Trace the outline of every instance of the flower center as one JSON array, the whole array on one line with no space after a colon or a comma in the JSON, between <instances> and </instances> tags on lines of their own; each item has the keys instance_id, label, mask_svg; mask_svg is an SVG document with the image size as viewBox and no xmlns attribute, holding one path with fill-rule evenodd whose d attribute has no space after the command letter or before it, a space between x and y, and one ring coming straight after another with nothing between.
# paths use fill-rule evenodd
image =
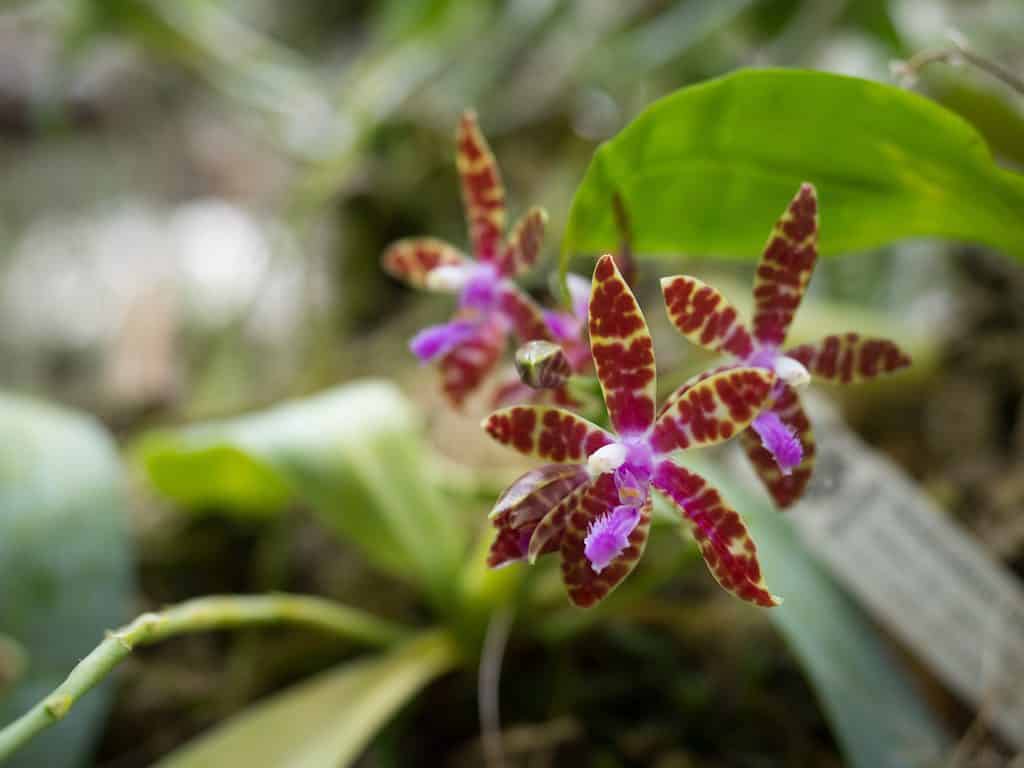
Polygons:
<instances>
[{"instance_id":1,"label":"flower center","mask_svg":"<svg viewBox=\"0 0 1024 768\"><path fill-rule=\"evenodd\" d=\"M807 385L812 377L804 365L795 359L780 353L777 347L770 345L765 345L758 348L743 360L744 364L769 370L777 376L777 382L781 382L795 388Z\"/></svg>"},{"instance_id":2,"label":"flower center","mask_svg":"<svg viewBox=\"0 0 1024 768\"><path fill-rule=\"evenodd\" d=\"M774 369L776 359L780 356L778 348L772 345L764 345L758 347L742 361L745 365L772 370Z\"/></svg>"},{"instance_id":3,"label":"flower center","mask_svg":"<svg viewBox=\"0 0 1024 768\"><path fill-rule=\"evenodd\" d=\"M489 264L477 264L472 267L460 296L460 306L464 308L471 308L487 312L494 308L498 298L501 279L494 267Z\"/></svg>"}]
</instances>

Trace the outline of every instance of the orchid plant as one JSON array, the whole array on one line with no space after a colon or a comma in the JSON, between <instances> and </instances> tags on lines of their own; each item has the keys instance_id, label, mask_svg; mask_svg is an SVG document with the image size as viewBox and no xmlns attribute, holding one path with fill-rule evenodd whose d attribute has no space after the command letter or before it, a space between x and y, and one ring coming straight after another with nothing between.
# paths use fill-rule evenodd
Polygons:
<instances>
[{"instance_id":1,"label":"orchid plant","mask_svg":"<svg viewBox=\"0 0 1024 768\"><path fill-rule=\"evenodd\" d=\"M716 444L736 435L778 507L789 507L801 497L811 476L815 454L812 427L796 392L812 378L849 383L908 366L910 359L894 342L846 333L786 350L782 349L817 259L818 220L815 188L805 182L772 230L755 277L753 330L748 330L734 307L714 288L686 274L661 280L668 320L690 341L710 351L728 353L734 360L690 378L655 410L656 378L652 338L636 299L611 254L600 257L591 283L569 274L570 311L542 310L510 281L537 262L546 217L540 209L529 209L503 246L504 193L496 163L471 111L464 113L457 132L457 162L476 260L470 260L451 246L431 238L403 240L391 246L382 257L385 269L415 286L459 292L459 309L452 321L423 330L412 340L412 351L423 361L441 358L445 392L456 406L481 383L500 357L509 329L524 343L516 357L519 378L500 384L493 399L496 405L519 401L490 415L482 426L498 442L550 463L519 478L501 495L490 516L498 532L487 560L493 568L559 551L570 601L588 607L603 599L632 571L643 553L649 531L652 487L673 503L692 531L714 576L725 589L750 602L767 607L780 602L764 585L753 542L741 518L703 478L679 466L669 457L678 450ZM568 377L588 370L592 359L613 431L606 430L565 407L578 406L567 389ZM629 248L628 223L620 200L615 201L624 250Z\"/></svg>"}]
</instances>

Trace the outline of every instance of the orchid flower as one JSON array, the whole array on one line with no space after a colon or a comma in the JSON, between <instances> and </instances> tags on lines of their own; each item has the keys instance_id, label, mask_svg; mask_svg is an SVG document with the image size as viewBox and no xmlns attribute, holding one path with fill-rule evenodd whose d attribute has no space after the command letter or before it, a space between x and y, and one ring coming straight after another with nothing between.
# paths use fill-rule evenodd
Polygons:
<instances>
[{"instance_id":1,"label":"orchid flower","mask_svg":"<svg viewBox=\"0 0 1024 768\"><path fill-rule=\"evenodd\" d=\"M712 376L673 396L655 417L656 370L651 336L637 301L609 254L596 264L589 303L588 320L592 356L613 430L608 431L567 410L551 406L523 405L497 410L481 424L493 439L526 455L544 459L549 463L520 477L503 493L490 515L498 533L487 562L493 567L554 552L561 554L563 580L573 604L590 607L600 601L634 569L646 545L651 517L652 487L666 496L688 523L714 576L723 587L744 599L766 607L779 602L764 586L754 545L741 518L703 478L677 465L668 457L677 450L720 443L747 427L768 399L776 376L764 368L737 368Z\"/></svg>"},{"instance_id":2,"label":"orchid flower","mask_svg":"<svg viewBox=\"0 0 1024 768\"><path fill-rule=\"evenodd\" d=\"M811 476L816 452L811 424L795 390L813 378L844 384L865 380L909 366L910 358L894 342L850 333L824 336L820 341L783 350L787 333L816 263L818 231L817 202L814 186L804 183L776 224L766 246L755 276L753 332L748 330L734 307L714 288L690 276L667 277L661 282L669 319L686 338L712 352L726 352L736 360L732 365L751 366L773 371L777 377L770 404L741 435L741 443L762 481L780 508L790 506L802 496ZM683 391L708 374L702 374L681 387Z\"/></svg>"},{"instance_id":3,"label":"orchid flower","mask_svg":"<svg viewBox=\"0 0 1024 768\"><path fill-rule=\"evenodd\" d=\"M478 126L474 112L464 112L457 129L457 163L474 259L444 241L428 237L404 239L392 244L382 256L384 270L414 287L459 294L458 310L451 321L424 329L411 340L410 349L424 362L440 359L444 391L456 407L477 388L499 360L510 330L522 341L552 338L540 309L511 279L531 269L539 255L547 217L541 208L531 207L513 228L507 240L503 241L505 222L505 195L497 163Z\"/></svg>"}]
</instances>

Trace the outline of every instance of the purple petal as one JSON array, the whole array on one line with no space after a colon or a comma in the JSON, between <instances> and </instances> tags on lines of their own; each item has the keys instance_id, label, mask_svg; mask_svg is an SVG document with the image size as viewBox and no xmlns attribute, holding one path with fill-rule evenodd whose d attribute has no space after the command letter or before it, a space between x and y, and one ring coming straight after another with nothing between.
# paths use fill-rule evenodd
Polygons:
<instances>
[{"instance_id":1,"label":"purple petal","mask_svg":"<svg viewBox=\"0 0 1024 768\"><path fill-rule=\"evenodd\" d=\"M792 469L800 465L803 459L803 447L794 430L782 422L778 415L773 411L764 411L753 421L751 426L761 438L762 444L772 455L784 475L788 475Z\"/></svg>"},{"instance_id":2,"label":"purple petal","mask_svg":"<svg viewBox=\"0 0 1024 768\"><path fill-rule=\"evenodd\" d=\"M758 347L742 361L749 366L774 370L776 360L780 355L778 348L771 345L763 345Z\"/></svg>"},{"instance_id":3,"label":"purple petal","mask_svg":"<svg viewBox=\"0 0 1024 768\"><path fill-rule=\"evenodd\" d=\"M418 333L410 342L410 349L421 361L428 362L446 354L454 348L474 335L477 327L476 322L464 320L455 320L447 323L427 327Z\"/></svg>"},{"instance_id":4,"label":"purple petal","mask_svg":"<svg viewBox=\"0 0 1024 768\"><path fill-rule=\"evenodd\" d=\"M574 315L581 323L586 321L588 317L590 295L591 293L591 284L590 280L575 274L570 274L566 277Z\"/></svg>"},{"instance_id":5,"label":"purple petal","mask_svg":"<svg viewBox=\"0 0 1024 768\"><path fill-rule=\"evenodd\" d=\"M555 338L560 341L569 341L578 338L581 327L580 323L575 317L568 313L547 310L543 310L543 315L545 323Z\"/></svg>"},{"instance_id":6,"label":"purple petal","mask_svg":"<svg viewBox=\"0 0 1024 768\"><path fill-rule=\"evenodd\" d=\"M599 573L606 567L627 547L629 536L640 520L640 512L638 508L627 505L619 505L612 512L599 518L592 523L584 542L584 553L595 573Z\"/></svg>"},{"instance_id":7,"label":"purple petal","mask_svg":"<svg viewBox=\"0 0 1024 768\"><path fill-rule=\"evenodd\" d=\"M460 306L464 308L471 308L486 311L493 309L497 301L501 283L501 279L493 267L489 265L480 265L473 270L462 291L460 298Z\"/></svg>"}]
</instances>

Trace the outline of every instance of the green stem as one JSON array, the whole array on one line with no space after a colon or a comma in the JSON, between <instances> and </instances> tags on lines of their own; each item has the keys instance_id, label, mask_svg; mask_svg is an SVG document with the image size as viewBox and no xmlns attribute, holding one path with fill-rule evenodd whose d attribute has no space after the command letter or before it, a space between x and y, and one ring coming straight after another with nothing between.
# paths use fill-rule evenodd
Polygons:
<instances>
[{"instance_id":1,"label":"green stem","mask_svg":"<svg viewBox=\"0 0 1024 768\"><path fill-rule=\"evenodd\" d=\"M99 683L137 647L149 645L174 636L209 630L275 624L299 624L371 646L387 646L408 635L404 627L325 599L287 594L270 594L253 596L213 596L191 600L158 612L145 613L124 627L109 633L103 641L73 669L65 681L24 715L0 731L0 762L4 761L37 734L62 719L78 699Z\"/></svg>"}]
</instances>

